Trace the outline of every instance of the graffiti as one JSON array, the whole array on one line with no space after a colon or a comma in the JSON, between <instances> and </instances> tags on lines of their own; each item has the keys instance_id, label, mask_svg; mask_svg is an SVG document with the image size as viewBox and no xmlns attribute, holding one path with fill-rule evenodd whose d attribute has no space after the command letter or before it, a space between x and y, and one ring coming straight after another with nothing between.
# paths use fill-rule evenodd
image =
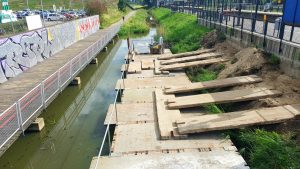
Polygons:
<instances>
[{"instance_id":1,"label":"graffiti","mask_svg":"<svg viewBox=\"0 0 300 169\"><path fill-rule=\"evenodd\" d=\"M68 47L79 40L80 40L95 32L99 29L99 16L92 16L94 17L85 18L78 20L62 24L47 28L40 29L32 32L25 33L8 38L0 39L0 83L2 83L22 73L22 72L52 56L58 52Z\"/></svg>"},{"instance_id":2,"label":"graffiti","mask_svg":"<svg viewBox=\"0 0 300 169\"><path fill-rule=\"evenodd\" d=\"M1 61L0 68L1 66L0 73L0 83L2 83L9 78L14 77L21 73L25 70L33 66L47 58L51 56L51 44L48 40L47 30L45 29L27 33L2 40L0 44L0 63Z\"/></svg>"}]
</instances>

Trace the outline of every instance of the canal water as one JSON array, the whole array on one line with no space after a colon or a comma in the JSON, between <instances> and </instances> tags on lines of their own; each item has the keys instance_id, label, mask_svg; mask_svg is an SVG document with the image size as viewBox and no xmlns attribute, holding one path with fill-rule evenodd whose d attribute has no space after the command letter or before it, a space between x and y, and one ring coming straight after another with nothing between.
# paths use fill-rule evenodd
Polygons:
<instances>
[{"instance_id":1,"label":"canal water","mask_svg":"<svg viewBox=\"0 0 300 169\"><path fill-rule=\"evenodd\" d=\"M105 126L103 124L109 104L113 103L115 95L115 87L116 81L120 78L121 74L120 70L121 66L124 62L124 57L128 52L126 40L117 40L114 45L110 44L108 52L100 52L97 57L99 62L97 65L89 65L79 74L82 82L80 86L68 86L51 104L41 115L45 121L45 127L41 132L35 133L25 133L25 136L21 136L7 151L0 159L0 169L84 169L88 168L93 157L98 154L105 130ZM156 31L153 27L147 36L133 40L136 49L141 52L146 51L147 39L155 35Z\"/></svg>"}]
</instances>

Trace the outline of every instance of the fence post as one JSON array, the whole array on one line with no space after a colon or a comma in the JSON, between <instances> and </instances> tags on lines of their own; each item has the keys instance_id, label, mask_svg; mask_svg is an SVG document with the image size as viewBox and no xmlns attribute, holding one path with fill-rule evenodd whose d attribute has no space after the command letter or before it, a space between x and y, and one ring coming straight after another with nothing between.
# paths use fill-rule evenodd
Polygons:
<instances>
[{"instance_id":1,"label":"fence post","mask_svg":"<svg viewBox=\"0 0 300 169\"><path fill-rule=\"evenodd\" d=\"M22 113L20 104L20 100L18 100L16 104L17 104L17 110L20 121L20 128L22 132L23 136L25 136L25 131L23 127Z\"/></svg>"}]
</instances>

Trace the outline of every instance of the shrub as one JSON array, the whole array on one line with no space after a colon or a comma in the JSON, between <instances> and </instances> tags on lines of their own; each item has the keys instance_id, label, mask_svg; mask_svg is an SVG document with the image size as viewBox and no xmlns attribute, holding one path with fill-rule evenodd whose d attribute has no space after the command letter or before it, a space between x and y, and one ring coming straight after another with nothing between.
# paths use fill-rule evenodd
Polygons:
<instances>
[{"instance_id":1,"label":"shrub","mask_svg":"<svg viewBox=\"0 0 300 169\"><path fill-rule=\"evenodd\" d=\"M118 5L118 9L122 11L125 11L126 9L126 4L125 0L119 0Z\"/></svg>"},{"instance_id":2,"label":"shrub","mask_svg":"<svg viewBox=\"0 0 300 169\"><path fill-rule=\"evenodd\" d=\"M86 8L88 15L98 15L100 12L100 14L107 13L108 11L106 5L100 1L96 0L91 0L93 1L88 1L87 6L86 4Z\"/></svg>"}]
</instances>

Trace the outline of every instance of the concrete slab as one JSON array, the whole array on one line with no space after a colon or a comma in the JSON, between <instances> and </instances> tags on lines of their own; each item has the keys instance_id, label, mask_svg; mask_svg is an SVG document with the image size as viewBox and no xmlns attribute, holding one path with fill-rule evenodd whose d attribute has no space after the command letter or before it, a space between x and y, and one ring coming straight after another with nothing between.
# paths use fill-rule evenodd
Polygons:
<instances>
[{"instance_id":1,"label":"concrete slab","mask_svg":"<svg viewBox=\"0 0 300 169\"><path fill-rule=\"evenodd\" d=\"M188 152L169 154L158 153L147 155L131 155L121 156L105 157L101 157L97 169L216 169L220 168L225 169L249 169L244 160L237 152L225 151L214 151L212 152ZM90 169L95 169L97 158L96 156L92 161Z\"/></svg>"}]
</instances>

